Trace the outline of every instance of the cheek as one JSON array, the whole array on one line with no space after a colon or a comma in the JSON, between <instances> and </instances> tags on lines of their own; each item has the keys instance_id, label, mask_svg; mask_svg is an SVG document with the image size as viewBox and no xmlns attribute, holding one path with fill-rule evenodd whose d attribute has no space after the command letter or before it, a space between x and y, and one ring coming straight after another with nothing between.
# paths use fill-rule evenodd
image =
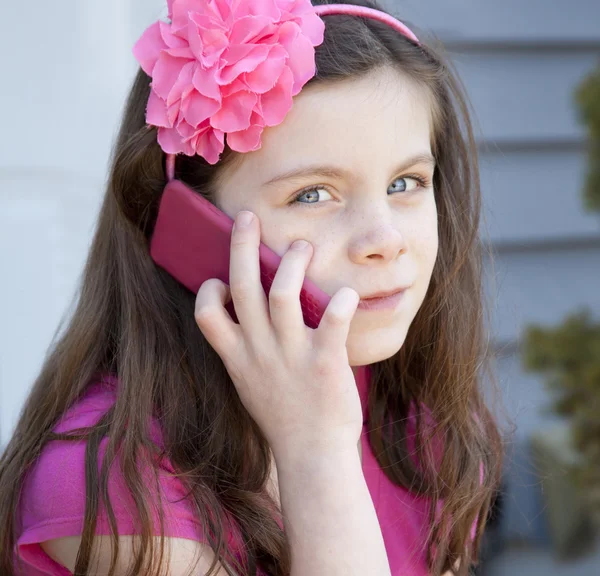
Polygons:
<instances>
[{"instance_id":1,"label":"cheek","mask_svg":"<svg viewBox=\"0 0 600 576\"><path fill-rule=\"evenodd\" d=\"M437 212L435 202L432 197L432 201L425 205L413 222L411 229L410 247L415 257L422 276L430 277L437 257L439 243L438 232Z\"/></svg>"},{"instance_id":2,"label":"cheek","mask_svg":"<svg viewBox=\"0 0 600 576\"><path fill-rule=\"evenodd\" d=\"M422 253L423 262L428 271L429 277L433 270L437 257L439 245L437 226L435 226L430 235L425 238L423 242L423 255Z\"/></svg>"},{"instance_id":3,"label":"cheek","mask_svg":"<svg viewBox=\"0 0 600 576\"><path fill-rule=\"evenodd\" d=\"M303 226L293 221L289 222L277 215L266 211L262 217L261 222L261 240L266 244L274 251L281 256L286 252L294 241L302 239L310 242L313 247L313 256L312 260L323 257L323 252L327 250L328 245L328 241L323 239L323 234L319 235L318 230L313 230L308 226ZM325 250L322 245L326 246Z\"/></svg>"}]
</instances>

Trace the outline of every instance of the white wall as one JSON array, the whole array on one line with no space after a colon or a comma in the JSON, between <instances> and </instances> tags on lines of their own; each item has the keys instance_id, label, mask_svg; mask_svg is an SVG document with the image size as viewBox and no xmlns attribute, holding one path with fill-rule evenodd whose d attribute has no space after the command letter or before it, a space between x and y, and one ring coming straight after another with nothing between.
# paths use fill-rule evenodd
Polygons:
<instances>
[{"instance_id":1,"label":"white wall","mask_svg":"<svg viewBox=\"0 0 600 576\"><path fill-rule=\"evenodd\" d=\"M0 378L0 447L6 442L12 430L22 403L41 365L44 355L73 296L86 255L103 191L107 162L126 94L138 66L130 50L146 26L166 14L166 2L159 0L69 0L31 0L27 2L3 3L3 31L0 37L1 80L0 101L3 123L0 145Z\"/></svg>"}]
</instances>

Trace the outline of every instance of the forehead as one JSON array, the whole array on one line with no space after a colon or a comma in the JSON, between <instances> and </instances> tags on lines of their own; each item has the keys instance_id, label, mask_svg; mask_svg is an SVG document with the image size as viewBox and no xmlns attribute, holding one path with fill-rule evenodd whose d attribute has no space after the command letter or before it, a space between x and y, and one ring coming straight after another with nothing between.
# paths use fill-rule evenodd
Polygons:
<instances>
[{"instance_id":1,"label":"forehead","mask_svg":"<svg viewBox=\"0 0 600 576\"><path fill-rule=\"evenodd\" d=\"M378 168L387 171L400 160L430 150L431 122L431 100L426 90L404 75L388 67L357 79L345 80L308 86L295 97L292 107L280 125L267 128L263 131L260 150L241 155L235 169L237 176L243 175L264 182L278 173L295 168L300 164L319 163L330 163L358 170L373 170Z\"/></svg>"}]
</instances>

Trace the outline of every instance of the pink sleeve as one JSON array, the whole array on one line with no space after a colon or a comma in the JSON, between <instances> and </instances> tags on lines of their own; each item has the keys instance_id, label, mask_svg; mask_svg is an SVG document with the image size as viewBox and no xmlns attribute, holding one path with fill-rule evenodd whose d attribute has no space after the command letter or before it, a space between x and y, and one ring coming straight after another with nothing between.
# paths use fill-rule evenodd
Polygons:
<instances>
[{"instance_id":1,"label":"pink sleeve","mask_svg":"<svg viewBox=\"0 0 600 576\"><path fill-rule=\"evenodd\" d=\"M68 576L69 572L46 555L38 543L52 539L82 534L86 495L85 490L85 440L77 441L52 441L45 446L41 454L27 474L21 495L20 506L22 529L17 541L17 552L28 566L31 574L50 574L58 576ZM163 503L165 536L185 538L204 542L199 523L195 519L193 511L180 481L173 477L170 463L165 461L159 471L160 495ZM127 489L119 467L116 461L109 475L109 495L120 535L135 534L134 521L135 505ZM110 402L110 394L94 395L75 406L54 430L58 432L96 423ZM105 507L100 506L96 531L100 535L111 534ZM157 513L150 507L156 535L160 534L160 525ZM107 437L100 443L99 458L99 468L108 442ZM142 475L149 474L148 470L141 470Z\"/></svg>"}]
</instances>

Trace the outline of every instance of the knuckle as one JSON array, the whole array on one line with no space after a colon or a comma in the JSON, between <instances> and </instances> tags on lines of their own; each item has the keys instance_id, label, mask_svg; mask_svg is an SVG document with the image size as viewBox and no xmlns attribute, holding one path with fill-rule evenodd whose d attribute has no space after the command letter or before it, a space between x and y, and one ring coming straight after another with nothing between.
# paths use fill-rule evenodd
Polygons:
<instances>
[{"instance_id":1,"label":"knuckle","mask_svg":"<svg viewBox=\"0 0 600 576\"><path fill-rule=\"evenodd\" d=\"M341 312L334 310L328 309L324 317L326 323L332 326L337 327L342 326L346 323L346 319L345 315Z\"/></svg>"},{"instance_id":2,"label":"knuckle","mask_svg":"<svg viewBox=\"0 0 600 576\"><path fill-rule=\"evenodd\" d=\"M194 316L196 323L201 326L207 326L214 322L215 317L217 312L216 308L212 306L205 305L203 306L199 306L195 308Z\"/></svg>"},{"instance_id":3,"label":"knuckle","mask_svg":"<svg viewBox=\"0 0 600 576\"><path fill-rule=\"evenodd\" d=\"M314 369L317 375L318 376L323 377L331 375L334 371L334 367L330 358L325 354L320 353L316 353L314 357Z\"/></svg>"},{"instance_id":4,"label":"knuckle","mask_svg":"<svg viewBox=\"0 0 600 576\"><path fill-rule=\"evenodd\" d=\"M263 373L273 373L276 368L283 359L281 352L275 340L268 335L266 338L259 341L249 339L246 344L248 353L247 356L251 360L252 364L256 367Z\"/></svg>"},{"instance_id":5,"label":"knuckle","mask_svg":"<svg viewBox=\"0 0 600 576\"><path fill-rule=\"evenodd\" d=\"M207 278L201 285L199 289L198 293L203 293L207 291L211 291L217 288L221 283L221 281L217 278Z\"/></svg>"},{"instance_id":6,"label":"knuckle","mask_svg":"<svg viewBox=\"0 0 600 576\"><path fill-rule=\"evenodd\" d=\"M244 246L249 244L249 241L247 235L238 232L231 237L231 247L237 247Z\"/></svg>"},{"instance_id":7,"label":"knuckle","mask_svg":"<svg viewBox=\"0 0 600 576\"><path fill-rule=\"evenodd\" d=\"M255 351L254 355L253 353L254 362L260 373L269 373L273 371L273 367L277 364L278 358L272 353L267 353Z\"/></svg>"},{"instance_id":8,"label":"knuckle","mask_svg":"<svg viewBox=\"0 0 600 576\"><path fill-rule=\"evenodd\" d=\"M273 288L273 286L269 292L269 300L270 304L277 308L283 307L289 303L292 299L292 295L290 291L280 288Z\"/></svg>"},{"instance_id":9,"label":"knuckle","mask_svg":"<svg viewBox=\"0 0 600 576\"><path fill-rule=\"evenodd\" d=\"M236 362L227 357L223 357L222 360L228 374L231 380L235 383L241 382L244 377L249 375L245 371L241 369L240 365Z\"/></svg>"},{"instance_id":10,"label":"knuckle","mask_svg":"<svg viewBox=\"0 0 600 576\"><path fill-rule=\"evenodd\" d=\"M237 282L231 285L231 292L232 298L239 302L245 301L249 298L251 291L251 284L246 281L240 281L242 282Z\"/></svg>"}]
</instances>

